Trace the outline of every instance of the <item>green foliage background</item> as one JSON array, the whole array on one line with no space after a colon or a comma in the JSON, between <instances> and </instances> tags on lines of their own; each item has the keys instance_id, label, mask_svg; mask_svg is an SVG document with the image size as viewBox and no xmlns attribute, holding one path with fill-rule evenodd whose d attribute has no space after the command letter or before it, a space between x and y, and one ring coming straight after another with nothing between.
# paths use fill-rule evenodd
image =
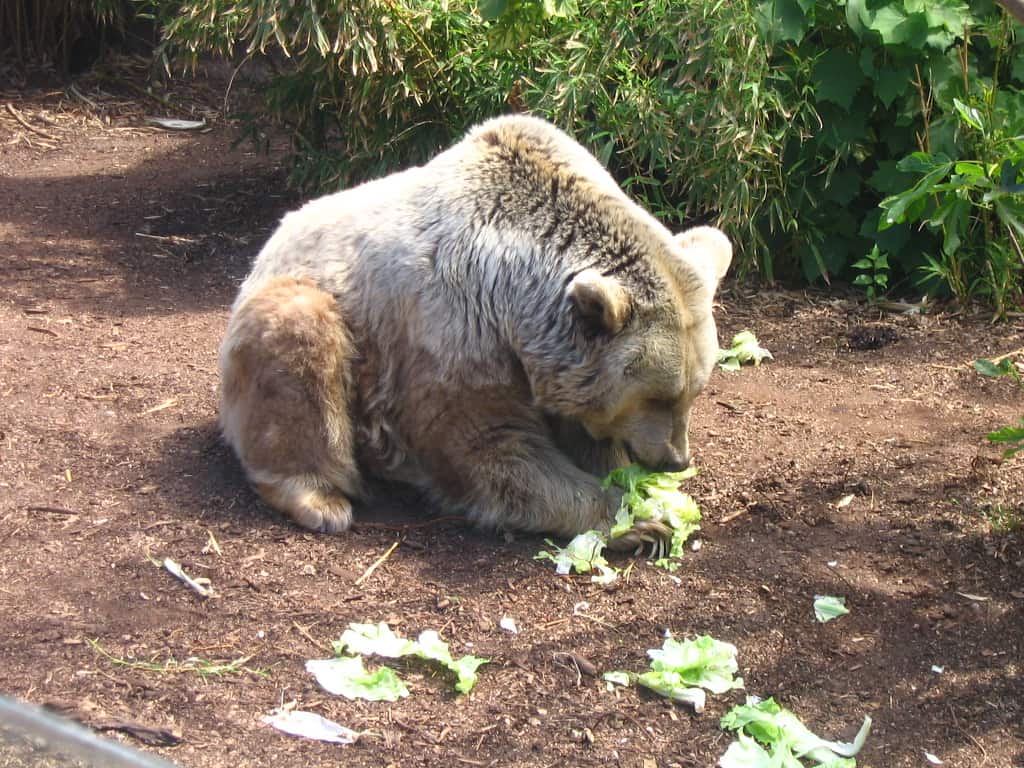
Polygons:
<instances>
[{"instance_id":1,"label":"green foliage background","mask_svg":"<svg viewBox=\"0 0 1024 768\"><path fill-rule=\"evenodd\" d=\"M478 120L517 108L551 119L593 150L626 188L673 228L699 220L721 225L738 244L740 271L766 279L855 280L869 266L872 289L953 294L964 303L980 298L1001 314L1021 305L1024 205L1019 187L1024 179L1024 53L1017 26L992 2L937 0L592 1L588 0L360 0L340 4L316 0L185 0L166 21L164 53L268 56L279 72L266 92L270 116L292 128L295 144L293 182L312 191L336 188L424 161Z\"/></svg>"}]
</instances>

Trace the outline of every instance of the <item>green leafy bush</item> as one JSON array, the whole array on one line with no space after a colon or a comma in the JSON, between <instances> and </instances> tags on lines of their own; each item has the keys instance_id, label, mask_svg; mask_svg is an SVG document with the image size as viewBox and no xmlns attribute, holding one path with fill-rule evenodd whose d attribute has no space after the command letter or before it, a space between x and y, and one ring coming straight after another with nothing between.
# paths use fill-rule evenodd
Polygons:
<instances>
[{"instance_id":1,"label":"green leafy bush","mask_svg":"<svg viewBox=\"0 0 1024 768\"><path fill-rule=\"evenodd\" d=\"M859 274L853 279L853 284L864 288L868 300L873 302L881 295L887 293L889 274L888 256L880 251L876 243L869 253L852 264L853 269L858 270Z\"/></svg>"},{"instance_id":2,"label":"green leafy bush","mask_svg":"<svg viewBox=\"0 0 1024 768\"><path fill-rule=\"evenodd\" d=\"M882 201L881 206L885 213L880 224L881 230L901 222L923 222L929 230L941 236L941 250L925 256L927 263L922 271L946 285L962 304L979 295L987 299L1001 318L1020 299L1021 275L1024 268L1024 173L1024 136L1006 136L1005 131L1008 121L1004 105L993 100L985 111L953 99L963 133L968 139L976 137L977 159L955 159L942 152L916 152L899 162L897 167L920 177L910 188ZM1014 107L1024 106L1023 100Z\"/></svg>"},{"instance_id":3,"label":"green leafy bush","mask_svg":"<svg viewBox=\"0 0 1024 768\"><path fill-rule=\"evenodd\" d=\"M311 190L333 189L425 160L460 133L475 117L501 112L510 86L499 72L483 68L479 48L486 48L485 28L470 3L440 0L380 2L376 0L335 3L314 0L303 4L249 0L229 4L221 0L188 0L165 28L164 35L174 50L186 52L193 58L206 51L233 57L239 47L247 56L265 55L278 71L265 93L270 115L292 128L296 148L293 183Z\"/></svg>"},{"instance_id":4,"label":"green leafy bush","mask_svg":"<svg viewBox=\"0 0 1024 768\"><path fill-rule=\"evenodd\" d=\"M977 157L989 164L1020 152L1009 137L1024 133L1024 101L1020 89L1024 75L1024 51L1014 36L1011 19L994 4L981 2L969 6L957 0L895 0L804 3L766 1L759 5L759 27L772 43L773 61L811 92L814 110L820 118L820 129L799 147L786 147L787 198L784 205L796 232L795 253L808 280L833 275L849 276L849 265L862 272L858 281L872 298L892 285L878 259L905 291L915 289L924 277L924 289L951 292L963 302L980 295L994 303L999 313L1021 298L1020 260L1010 258L1012 235L995 232L980 207L1012 209L1021 199L983 200L986 191L979 191L971 205L966 183L958 190L936 187L948 179L936 168L942 161ZM961 122L963 104L984 104L985 126ZM889 207L907 196L895 197L908 190L916 203L902 213ZM876 206L885 198L885 219Z\"/></svg>"},{"instance_id":5,"label":"green leafy bush","mask_svg":"<svg viewBox=\"0 0 1024 768\"><path fill-rule=\"evenodd\" d=\"M1008 459L1024 449L1024 417L1021 417L1019 425L1007 425L987 434L987 439L994 444L999 444L1005 447L1003 456ZM1007 357L1000 360L998 362L982 358L975 361L974 366L977 372L989 378L998 378L1007 377L1014 381L1024 392L1024 378L1011 359Z\"/></svg>"},{"instance_id":6,"label":"green leafy bush","mask_svg":"<svg viewBox=\"0 0 1024 768\"><path fill-rule=\"evenodd\" d=\"M572 133L604 162L624 187L674 228L700 219L721 225L737 243L739 271L766 279L855 280L878 296L888 289L927 290L989 300L1002 312L1021 298L1019 235L998 209L1016 210L1021 167L1015 164L1024 122L1024 49L1004 12L989 1L925 0L712 0L605 0L357 0L342 4L260 0L185 0L164 29L169 52L265 55L279 70L266 94L271 116L292 128L296 151L293 181L312 190L334 188L421 162L483 118L519 108L546 117ZM941 190L938 177L907 215L882 222L879 202L917 186L922 161L905 160L912 155L976 163L1007 192L998 200L984 198L990 189ZM940 198L945 192L972 199L955 243ZM982 130L961 122L956 100L983 115Z\"/></svg>"}]
</instances>

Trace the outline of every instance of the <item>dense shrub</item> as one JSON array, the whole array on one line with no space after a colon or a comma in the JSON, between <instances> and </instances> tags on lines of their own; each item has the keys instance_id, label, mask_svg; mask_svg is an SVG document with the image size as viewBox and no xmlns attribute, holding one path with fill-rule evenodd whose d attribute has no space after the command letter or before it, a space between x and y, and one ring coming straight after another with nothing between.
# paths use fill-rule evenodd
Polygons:
<instances>
[{"instance_id":1,"label":"dense shrub","mask_svg":"<svg viewBox=\"0 0 1024 768\"><path fill-rule=\"evenodd\" d=\"M765 278L856 279L880 293L893 284L907 292L924 276L931 291L950 290L963 300L982 295L1002 310L1021 299L1021 201L1024 53L1004 12L990 2L966 6L955 0L861 0L669 1L479 0L357 0L342 4L312 0L302 5L278 0L187 0L164 29L170 45L191 54L267 55L280 69L266 95L271 115L292 127L296 143L294 182L312 189L332 188L422 161L457 137L471 122L512 109L528 109L568 129L607 163L622 184L673 227L695 220L715 220L740 244L740 266ZM912 196L889 199L885 221L878 203L908 191Z\"/></svg>"},{"instance_id":2,"label":"dense shrub","mask_svg":"<svg viewBox=\"0 0 1024 768\"><path fill-rule=\"evenodd\" d=\"M992 3L975 3L970 7L956 0L905 0L808 3L788 0L760 3L757 25L770 44L773 71L799 87L780 95L789 105L809 91L820 128L797 146L784 146L785 219L766 222L776 229L765 238L779 249L778 231L800 233L791 244L807 279L834 274L849 276L850 265L863 271L859 283L873 287L880 258L905 291L923 281L930 290L951 291L961 302L984 297L1001 314L1021 300L1024 230L1024 189L1021 185L1024 158L1024 50L1015 37L1013 20Z\"/></svg>"},{"instance_id":3,"label":"dense shrub","mask_svg":"<svg viewBox=\"0 0 1024 768\"><path fill-rule=\"evenodd\" d=\"M3 0L0 4L0 57L22 64L51 65L62 72L86 67L94 62L110 38L120 41L129 23L145 3L140 0Z\"/></svg>"}]
</instances>

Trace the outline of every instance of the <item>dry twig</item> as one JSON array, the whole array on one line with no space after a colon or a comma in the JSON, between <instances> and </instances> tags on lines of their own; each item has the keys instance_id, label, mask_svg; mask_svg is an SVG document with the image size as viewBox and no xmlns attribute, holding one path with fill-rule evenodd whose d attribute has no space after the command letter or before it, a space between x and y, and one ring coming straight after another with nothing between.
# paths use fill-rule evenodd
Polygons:
<instances>
[{"instance_id":1,"label":"dry twig","mask_svg":"<svg viewBox=\"0 0 1024 768\"><path fill-rule=\"evenodd\" d=\"M15 108L11 102L6 102L6 109L24 128L50 141L56 142L60 139L44 130L31 125Z\"/></svg>"},{"instance_id":2,"label":"dry twig","mask_svg":"<svg viewBox=\"0 0 1024 768\"><path fill-rule=\"evenodd\" d=\"M380 557L355 581L355 585L358 586L362 584L375 570L387 560L400 543L396 540L384 554Z\"/></svg>"}]
</instances>

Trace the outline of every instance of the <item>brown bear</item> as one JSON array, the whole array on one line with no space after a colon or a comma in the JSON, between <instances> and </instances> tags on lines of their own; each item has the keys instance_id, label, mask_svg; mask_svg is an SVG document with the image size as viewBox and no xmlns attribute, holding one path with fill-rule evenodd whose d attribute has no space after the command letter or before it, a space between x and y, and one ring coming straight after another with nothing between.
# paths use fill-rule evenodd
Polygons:
<instances>
[{"instance_id":1,"label":"brown bear","mask_svg":"<svg viewBox=\"0 0 1024 768\"><path fill-rule=\"evenodd\" d=\"M626 196L597 160L560 130L537 118L510 116L489 120L426 164L313 201L287 216L261 251L234 304L220 354L221 426L255 487L267 502L305 528L334 533L348 528L367 475L415 485L446 508L461 511L480 524L569 536L594 528L607 530L620 503L620 492L600 486L606 472L633 461L658 469L681 469L689 460L687 429L691 405L709 377L719 349L711 307L714 293L732 258L731 243L718 229L701 226L676 236ZM622 538L623 547L667 532L656 524Z\"/></svg>"}]
</instances>

